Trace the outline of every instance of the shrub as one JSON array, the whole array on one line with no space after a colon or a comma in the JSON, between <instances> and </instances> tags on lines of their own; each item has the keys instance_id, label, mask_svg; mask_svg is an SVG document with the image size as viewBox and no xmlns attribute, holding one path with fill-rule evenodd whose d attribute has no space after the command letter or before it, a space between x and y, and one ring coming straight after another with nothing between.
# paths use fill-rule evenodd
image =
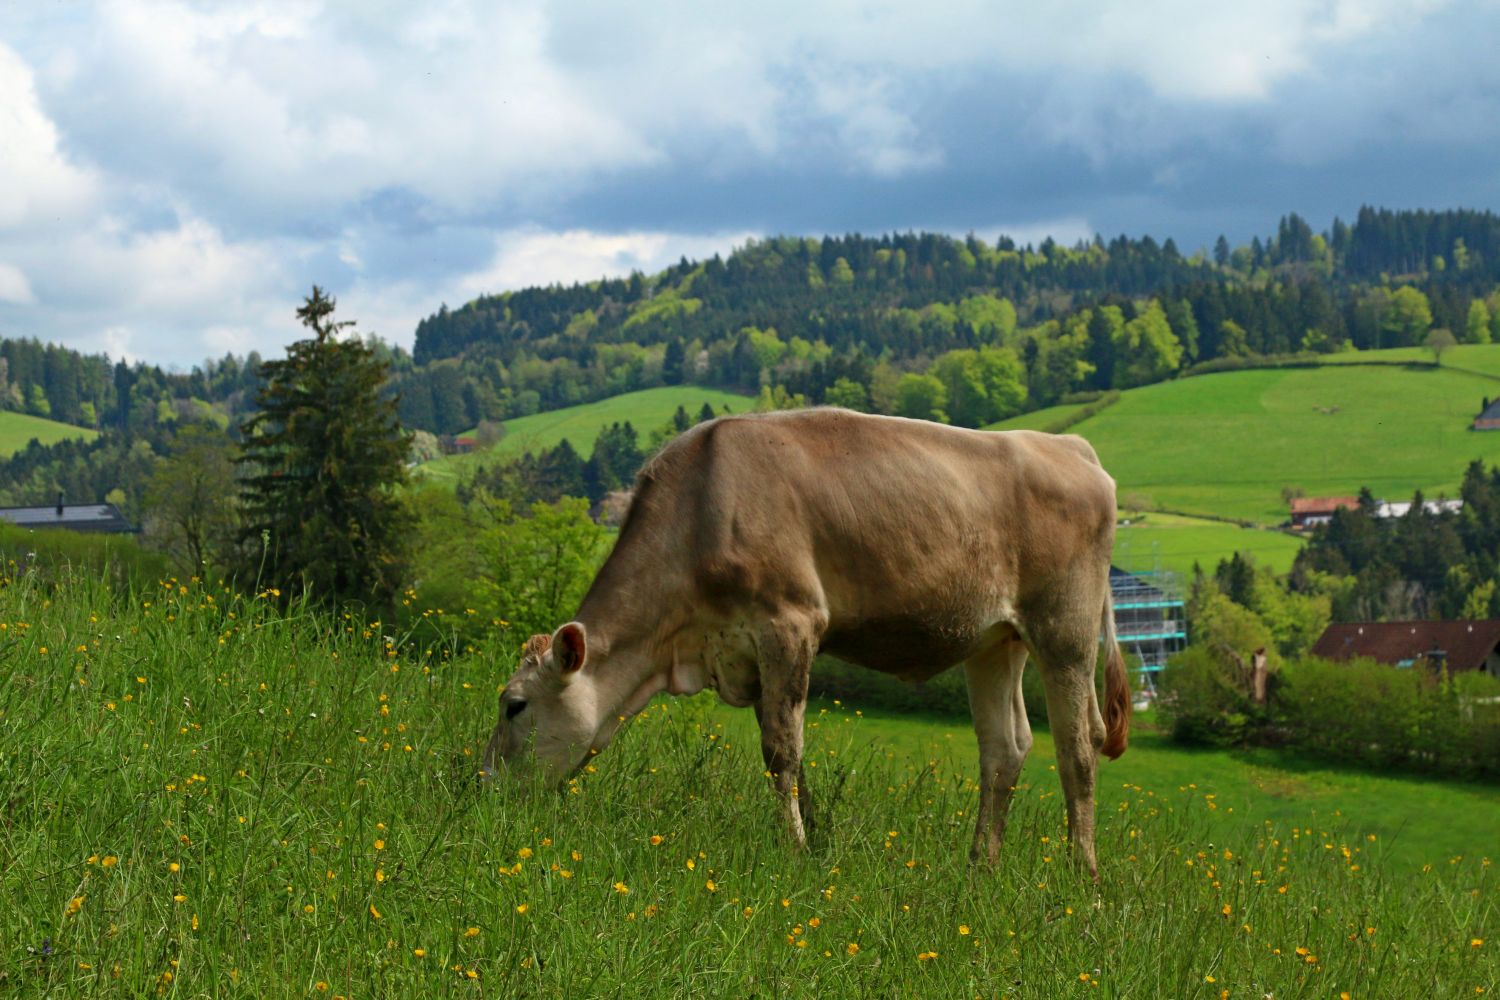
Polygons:
<instances>
[{"instance_id":1,"label":"shrub","mask_svg":"<svg viewBox=\"0 0 1500 1000\"><path fill-rule=\"evenodd\" d=\"M1187 744L1216 746L1239 745L1249 742L1265 729L1266 717L1265 708L1254 704L1247 691L1237 683L1224 658L1206 646L1198 645L1172 658L1158 680L1157 719L1174 740Z\"/></svg>"}]
</instances>

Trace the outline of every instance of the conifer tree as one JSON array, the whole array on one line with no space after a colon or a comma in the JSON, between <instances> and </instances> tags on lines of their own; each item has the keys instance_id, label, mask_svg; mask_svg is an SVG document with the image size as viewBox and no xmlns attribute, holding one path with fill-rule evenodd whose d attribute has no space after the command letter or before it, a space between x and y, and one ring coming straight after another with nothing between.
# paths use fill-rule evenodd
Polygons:
<instances>
[{"instance_id":1,"label":"conifer tree","mask_svg":"<svg viewBox=\"0 0 1500 1000\"><path fill-rule=\"evenodd\" d=\"M287 595L304 591L319 602L365 601L378 608L390 605L399 587L411 517L398 492L404 483L407 446L397 415L397 401L380 394L389 372L368 344L342 333L354 323L334 320L335 301L315 285L296 315L313 335L289 346L285 359L264 362L257 371L262 383L256 398L258 412L241 426L245 538L253 542L261 587L276 587Z\"/></svg>"}]
</instances>

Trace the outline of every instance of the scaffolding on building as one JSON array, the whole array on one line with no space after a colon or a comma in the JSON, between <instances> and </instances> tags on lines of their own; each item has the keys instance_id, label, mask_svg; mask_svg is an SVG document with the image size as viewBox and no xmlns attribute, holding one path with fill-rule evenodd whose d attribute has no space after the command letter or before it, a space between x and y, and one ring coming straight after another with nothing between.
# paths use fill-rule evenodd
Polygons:
<instances>
[{"instance_id":1,"label":"scaffolding on building","mask_svg":"<svg viewBox=\"0 0 1500 1000\"><path fill-rule=\"evenodd\" d=\"M1157 569L1138 572L1128 572L1111 566L1110 576L1117 639L1123 651L1134 660L1134 666L1142 675L1142 686L1154 690L1156 677L1173 654L1185 648L1187 641L1184 593L1180 574Z\"/></svg>"}]
</instances>

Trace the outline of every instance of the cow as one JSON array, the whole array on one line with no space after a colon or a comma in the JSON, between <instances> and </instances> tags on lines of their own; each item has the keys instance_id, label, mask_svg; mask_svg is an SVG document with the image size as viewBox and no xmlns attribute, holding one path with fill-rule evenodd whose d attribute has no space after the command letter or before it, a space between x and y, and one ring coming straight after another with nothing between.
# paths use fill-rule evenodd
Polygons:
<instances>
[{"instance_id":1,"label":"cow","mask_svg":"<svg viewBox=\"0 0 1500 1000\"><path fill-rule=\"evenodd\" d=\"M698 425L668 444L642 468L615 546L585 594L574 620L526 642L520 665L500 694L500 716L483 761L487 777L503 764L563 781L608 743L621 724L658 694L689 695L712 688L728 706L753 707L784 823L794 843L803 847L813 808L802 770L803 726L812 663L820 652L916 683L963 663L980 757L980 800L970 858L996 860L1015 783L1032 742L1020 681L1029 653L1040 664L1075 858L1097 877L1093 799L1099 753L1116 759L1126 748L1131 698L1114 630L1109 571L1116 517L1115 484L1084 439L1029 431L983 432L909 419L821 408L720 418ZM1095 668L1102 633L1106 652L1103 712L1096 697Z\"/></svg>"}]
</instances>

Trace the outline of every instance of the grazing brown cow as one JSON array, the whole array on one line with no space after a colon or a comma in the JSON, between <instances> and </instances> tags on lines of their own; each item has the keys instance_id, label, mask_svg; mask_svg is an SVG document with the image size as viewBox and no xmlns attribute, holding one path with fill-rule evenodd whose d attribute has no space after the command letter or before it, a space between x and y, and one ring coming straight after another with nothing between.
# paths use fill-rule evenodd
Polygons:
<instances>
[{"instance_id":1,"label":"grazing brown cow","mask_svg":"<svg viewBox=\"0 0 1500 1000\"><path fill-rule=\"evenodd\" d=\"M812 806L802 776L803 721L812 661L820 651L915 682L963 662L981 757L980 808L970 856L996 858L1012 791L1032 741L1020 681L1029 650L1041 665L1074 849L1094 872L1094 794L1098 752L1115 758L1126 749L1130 695L1116 642L1108 577L1116 513L1114 484L1083 439L1024 431L993 433L828 408L716 419L684 433L644 467L618 540L571 623L528 641L521 665L501 694L501 716L486 754L485 770L526 761L525 744L534 731L534 756L552 779L561 780L607 743L620 724L660 692L686 695L712 687L728 705L755 707L765 754L792 838L802 845ZM1093 681L1101 629L1107 651L1103 718Z\"/></svg>"}]
</instances>

